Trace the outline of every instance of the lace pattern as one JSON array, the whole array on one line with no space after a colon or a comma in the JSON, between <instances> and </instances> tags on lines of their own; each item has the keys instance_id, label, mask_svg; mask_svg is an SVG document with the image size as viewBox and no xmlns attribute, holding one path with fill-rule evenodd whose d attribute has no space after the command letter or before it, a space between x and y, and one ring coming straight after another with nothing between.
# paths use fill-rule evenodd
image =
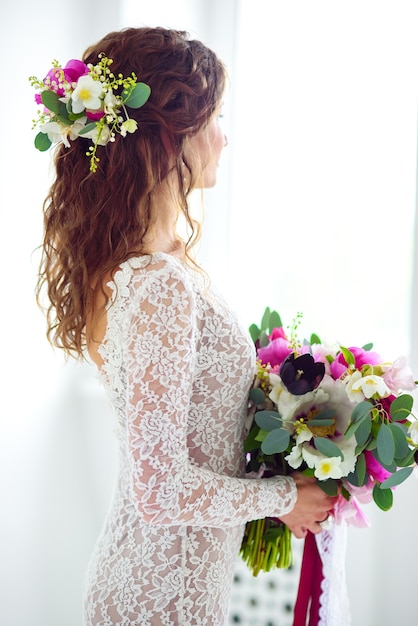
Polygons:
<instances>
[{"instance_id":1,"label":"lace pattern","mask_svg":"<svg viewBox=\"0 0 418 626\"><path fill-rule=\"evenodd\" d=\"M243 478L244 462L242 451L248 391L253 378L255 357L253 345L221 298L206 289L200 275L172 256L158 253L150 256L129 259L117 272L112 283L113 297L107 311L107 331L100 350L104 363L101 373L115 416L115 430L119 441L120 463L114 498L86 576L85 609L85 626L142 625L226 626L230 588L245 521L266 516L279 516L291 510L296 498L295 486L291 478L255 480Z\"/></svg>"},{"instance_id":2,"label":"lace pattern","mask_svg":"<svg viewBox=\"0 0 418 626\"><path fill-rule=\"evenodd\" d=\"M319 621L318 626L333 626L337 624L340 626L350 626L351 622L350 610L345 578L345 561L347 534L347 529L345 521L333 527L330 531L323 531L315 536L319 553L321 557L324 577L321 586L322 593L320 599Z\"/></svg>"}]
</instances>

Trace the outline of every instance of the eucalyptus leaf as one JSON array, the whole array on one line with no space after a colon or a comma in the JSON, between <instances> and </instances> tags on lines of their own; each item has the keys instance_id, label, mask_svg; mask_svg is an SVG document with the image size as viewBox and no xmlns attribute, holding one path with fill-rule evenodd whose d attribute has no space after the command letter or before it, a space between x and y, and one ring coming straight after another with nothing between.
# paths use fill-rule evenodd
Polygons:
<instances>
[{"instance_id":1,"label":"eucalyptus leaf","mask_svg":"<svg viewBox=\"0 0 418 626\"><path fill-rule=\"evenodd\" d=\"M391 488L400 484L408 478L412 472L414 468L412 467L404 467L394 473L383 482L381 484L380 488L383 489Z\"/></svg>"},{"instance_id":2,"label":"eucalyptus leaf","mask_svg":"<svg viewBox=\"0 0 418 626\"><path fill-rule=\"evenodd\" d=\"M413 397L407 394L399 396L392 401L390 408L390 415L393 421L401 421L407 418L410 414L412 410L413 402Z\"/></svg>"},{"instance_id":3,"label":"eucalyptus leaf","mask_svg":"<svg viewBox=\"0 0 418 626\"><path fill-rule=\"evenodd\" d=\"M310 420L309 419L309 424L310 424L314 423L316 426L318 421L322 421L326 420L328 425L334 424L335 420L334 418L335 416L335 410L333 409L327 408L329 409L324 409L320 411L317 415Z\"/></svg>"},{"instance_id":4,"label":"eucalyptus leaf","mask_svg":"<svg viewBox=\"0 0 418 626\"><path fill-rule=\"evenodd\" d=\"M60 113L61 104L62 104L60 100L58 95L52 91L46 90L41 92L41 100L43 105L50 111L54 113Z\"/></svg>"},{"instance_id":5,"label":"eucalyptus leaf","mask_svg":"<svg viewBox=\"0 0 418 626\"><path fill-rule=\"evenodd\" d=\"M264 331L268 330L270 317L271 312L269 307L266 307L266 308L263 314L261 324L261 330Z\"/></svg>"},{"instance_id":6,"label":"eucalyptus leaf","mask_svg":"<svg viewBox=\"0 0 418 626\"><path fill-rule=\"evenodd\" d=\"M283 428L280 428L270 431L264 440L261 445L261 450L266 454L274 454L284 452L288 447L290 440L290 435L289 431Z\"/></svg>"},{"instance_id":7,"label":"eucalyptus leaf","mask_svg":"<svg viewBox=\"0 0 418 626\"><path fill-rule=\"evenodd\" d=\"M371 431L371 424L370 420L366 419L358 423L358 427L355 435L357 443L361 446L365 445L370 435Z\"/></svg>"},{"instance_id":8,"label":"eucalyptus leaf","mask_svg":"<svg viewBox=\"0 0 418 626\"><path fill-rule=\"evenodd\" d=\"M264 391L260 388L252 388L249 394L249 398L253 403L257 405L262 404L265 400L265 395Z\"/></svg>"},{"instance_id":9,"label":"eucalyptus leaf","mask_svg":"<svg viewBox=\"0 0 418 626\"><path fill-rule=\"evenodd\" d=\"M260 331L260 330L256 324L251 324L249 328L249 331L251 338L254 343L259 339Z\"/></svg>"},{"instance_id":10,"label":"eucalyptus leaf","mask_svg":"<svg viewBox=\"0 0 418 626\"><path fill-rule=\"evenodd\" d=\"M258 426L262 429L267 431L271 431L275 429L281 428L282 424L282 419L279 413L275 411L264 410L256 412L255 417L255 421Z\"/></svg>"},{"instance_id":11,"label":"eucalyptus leaf","mask_svg":"<svg viewBox=\"0 0 418 626\"><path fill-rule=\"evenodd\" d=\"M376 504L381 510L386 511L390 510L393 504L393 494L391 489L380 489L379 485L375 485L373 489L373 499Z\"/></svg>"},{"instance_id":12,"label":"eucalyptus leaf","mask_svg":"<svg viewBox=\"0 0 418 626\"><path fill-rule=\"evenodd\" d=\"M264 347L268 345L269 343L269 339L267 333L266 334L265 330L262 330L260 334L259 341L259 343L260 347Z\"/></svg>"},{"instance_id":13,"label":"eucalyptus leaf","mask_svg":"<svg viewBox=\"0 0 418 626\"><path fill-rule=\"evenodd\" d=\"M332 479L328 479L323 481L319 480L317 484L321 489L325 493L329 496L333 497L338 495L338 481Z\"/></svg>"},{"instance_id":14,"label":"eucalyptus leaf","mask_svg":"<svg viewBox=\"0 0 418 626\"><path fill-rule=\"evenodd\" d=\"M391 429L385 424L381 424L377 438L377 448L379 456L383 463L387 465L391 464L393 462L395 454L395 441Z\"/></svg>"},{"instance_id":15,"label":"eucalyptus leaf","mask_svg":"<svg viewBox=\"0 0 418 626\"><path fill-rule=\"evenodd\" d=\"M361 424L361 422L356 422L358 423L351 423L344 433L344 435L346 439L350 439L356 432Z\"/></svg>"},{"instance_id":16,"label":"eucalyptus leaf","mask_svg":"<svg viewBox=\"0 0 418 626\"><path fill-rule=\"evenodd\" d=\"M317 344L321 344L321 341L318 335L314 333L312 333L310 339L310 344L312 345Z\"/></svg>"},{"instance_id":17,"label":"eucalyptus leaf","mask_svg":"<svg viewBox=\"0 0 418 626\"><path fill-rule=\"evenodd\" d=\"M328 439L324 437L314 437L314 444L316 449L327 457L339 457L344 461L344 456L342 451L338 447L338 446Z\"/></svg>"},{"instance_id":18,"label":"eucalyptus leaf","mask_svg":"<svg viewBox=\"0 0 418 626\"><path fill-rule=\"evenodd\" d=\"M355 471L358 477L358 480L359 486L362 486L367 482L368 476L366 472L367 469L366 460L364 453L363 453L358 456L355 468Z\"/></svg>"},{"instance_id":19,"label":"eucalyptus leaf","mask_svg":"<svg viewBox=\"0 0 418 626\"><path fill-rule=\"evenodd\" d=\"M399 467L406 467L412 464L414 464L415 460L415 449L411 449L413 450L409 450L408 454L403 458L396 458L396 465Z\"/></svg>"},{"instance_id":20,"label":"eucalyptus leaf","mask_svg":"<svg viewBox=\"0 0 418 626\"><path fill-rule=\"evenodd\" d=\"M361 486L359 481L359 477L355 470L354 472L350 472L345 478L345 480L349 483L354 486L359 487Z\"/></svg>"},{"instance_id":21,"label":"eucalyptus leaf","mask_svg":"<svg viewBox=\"0 0 418 626\"><path fill-rule=\"evenodd\" d=\"M395 441L395 452L394 456L401 459L405 457L409 454L410 450L406 437L407 437L407 430L402 424L394 423L390 423L389 426Z\"/></svg>"},{"instance_id":22,"label":"eucalyptus leaf","mask_svg":"<svg viewBox=\"0 0 418 626\"><path fill-rule=\"evenodd\" d=\"M373 343L369 343L367 344L366 344L361 348L365 351L371 351L373 347Z\"/></svg>"},{"instance_id":23,"label":"eucalyptus leaf","mask_svg":"<svg viewBox=\"0 0 418 626\"><path fill-rule=\"evenodd\" d=\"M372 452L372 453L374 457L380 464L385 469L391 473L394 473L397 469L397 461L396 463L394 459L391 463L387 463L383 460L382 459L379 454L378 448L376 447Z\"/></svg>"},{"instance_id":24,"label":"eucalyptus leaf","mask_svg":"<svg viewBox=\"0 0 418 626\"><path fill-rule=\"evenodd\" d=\"M97 123L93 122L86 125L79 131L78 132L79 135L83 135L89 132L90 132L96 128L96 124Z\"/></svg>"},{"instance_id":25,"label":"eucalyptus leaf","mask_svg":"<svg viewBox=\"0 0 418 626\"><path fill-rule=\"evenodd\" d=\"M273 311L270 313L268 326L270 333L272 332L274 328L281 328L282 326L282 322L280 316L277 311Z\"/></svg>"},{"instance_id":26,"label":"eucalyptus leaf","mask_svg":"<svg viewBox=\"0 0 418 626\"><path fill-rule=\"evenodd\" d=\"M351 422L359 422L369 418L370 412L373 407L372 403L366 400L364 400L357 404L354 408L351 415Z\"/></svg>"},{"instance_id":27,"label":"eucalyptus leaf","mask_svg":"<svg viewBox=\"0 0 418 626\"><path fill-rule=\"evenodd\" d=\"M42 152L48 150L52 144L47 134L42 132L39 132L36 136L34 140L35 147L40 151Z\"/></svg>"},{"instance_id":28,"label":"eucalyptus leaf","mask_svg":"<svg viewBox=\"0 0 418 626\"><path fill-rule=\"evenodd\" d=\"M68 112L68 108L67 111L68 119L72 121L70 122L73 122L80 118L85 116L85 111L83 111L80 113L75 114L71 112Z\"/></svg>"},{"instance_id":29,"label":"eucalyptus leaf","mask_svg":"<svg viewBox=\"0 0 418 626\"><path fill-rule=\"evenodd\" d=\"M126 106L136 109L142 107L146 103L150 96L151 90L147 84L141 82L136 84L133 88L126 89L122 91L122 97Z\"/></svg>"},{"instance_id":30,"label":"eucalyptus leaf","mask_svg":"<svg viewBox=\"0 0 418 626\"><path fill-rule=\"evenodd\" d=\"M322 418L324 419L317 417L310 419L308 423L307 424L308 428L312 427L323 426L331 426L335 423L335 419L326 418Z\"/></svg>"},{"instance_id":31,"label":"eucalyptus leaf","mask_svg":"<svg viewBox=\"0 0 418 626\"><path fill-rule=\"evenodd\" d=\"M61 123L68 126L71 126L73 122L69 120L69 118L65 116L65 117L59 114L57 114L56 117L57 120Z\"/></svg>"}]
</instances>

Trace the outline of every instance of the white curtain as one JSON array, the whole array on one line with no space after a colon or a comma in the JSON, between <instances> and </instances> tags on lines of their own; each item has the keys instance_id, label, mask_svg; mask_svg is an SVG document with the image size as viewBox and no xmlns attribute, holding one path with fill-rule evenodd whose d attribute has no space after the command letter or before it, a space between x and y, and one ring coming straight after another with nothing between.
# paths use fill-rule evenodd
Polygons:
<instances>
[{"instance_id":1,"label":"white curtain","mask_svg":"<svg viewBox=\"0 0 418 626\"><path fill-rule=\"evenodd\" d=\"M112 29L147 23L186 29L216 49L230 69L231 87L225 98L225 129L230 141L221 162L218 187L205 193L204 233L200 258L246 325L258 320L266 304L279 309L288 324L299 310L304 312L301 332L315 330L320 336L360 344L370 341L389 359L406 352L418 373L418 335L413 323L418 314L418 281L413 272L417 107L418 43L414 29L418 12L415 0L334 2L223 0L163 2L75 0L70 4L41 0L1 4L3 79L0 105L2 142L0 178L2 241L2 395L0 450L1 501L0 554L1 623L11 626L78 626L81 622L80 597L83 571L105 514L114 474L114 452L111 419L93 371L90 367L67 364L46 345L43 319L33 300L38 245L42 229L40 208L48 186L48 155L37 153L32 146L33 95L27 79L30 74L42 75L55 57L62 62L80 55L87 45ZM396 622L414 623L414 561L418 555L412 533L418 518L416 484L412 481L396 490L394 510L388 513L369 511L374 526L350 535L347 571L354 626L389 626Z\"/></svg>"}]
</instances>

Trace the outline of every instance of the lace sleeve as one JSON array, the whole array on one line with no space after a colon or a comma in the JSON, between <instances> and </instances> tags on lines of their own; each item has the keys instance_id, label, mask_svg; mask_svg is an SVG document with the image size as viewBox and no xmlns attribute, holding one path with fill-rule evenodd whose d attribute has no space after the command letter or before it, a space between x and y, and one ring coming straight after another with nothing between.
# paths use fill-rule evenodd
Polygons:
<instances>
[{"instance_id":1,"label":"lace sleeve","mask_svg":"<svg viewBox=\"0 0 418 626\"><path fill-rule=\"evenodd\" d=\"M195 373L198 329L195 298L192 290L178 267L159 274L146 272L137 287L135 303L131 316L125 350L128 405L127 413L128 451L132 496L139 513L147 523L166 525L182 525L231 526L262 517L283 515L293 508L296 497L295 485L291 478L255 479L243 479L214 473L210 469L196 465L189 457L187 443L187 420Z\"/></svg>"}]
</instances>

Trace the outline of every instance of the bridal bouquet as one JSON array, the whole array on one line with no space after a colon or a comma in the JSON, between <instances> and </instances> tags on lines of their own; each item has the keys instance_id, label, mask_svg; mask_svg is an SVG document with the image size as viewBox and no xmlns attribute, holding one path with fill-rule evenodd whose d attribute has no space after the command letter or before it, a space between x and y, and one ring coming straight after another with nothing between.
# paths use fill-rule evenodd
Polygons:
<instances>
[{"instance_id":1,"label":"bridal bouquet","mask_svg":"<svg viewBox=\"0 0 418 626\"><path fill-rule=\"evenodd\" d=\"M418 420L412 415L413 397L405 392L417 388L404 356L387 363L373 349L371 344L362 347L324 346L315 334L307 341L299 342L296 337L301 315L296 316L288 338L277 312L266 308L260 328L254 324L249 329L257 351L257 370L249 402L252 421L245 444L248 474L262 476L285 475L297 470L316 477L321 488L329 495L339 496L333 513L335 523L345 522L359 527L369 525L360 504L372 501L382 510L389 510L393 503L393 489L411 475L418 459ZM279 519L267 518L248 522L241 548L241 556L255 576L274 567L289 567L292 563L291 532Z\"/></svg>"}]
</instances>

